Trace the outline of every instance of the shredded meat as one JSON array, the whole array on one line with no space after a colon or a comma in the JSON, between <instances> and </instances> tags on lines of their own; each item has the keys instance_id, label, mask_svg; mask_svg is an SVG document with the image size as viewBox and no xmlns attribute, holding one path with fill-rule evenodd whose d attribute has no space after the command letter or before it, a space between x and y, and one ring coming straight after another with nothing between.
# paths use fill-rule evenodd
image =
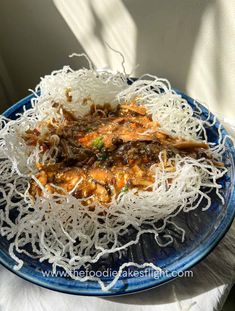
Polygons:
<instances>
[{"instance_id":1,"label":"shredded meat","mask_svg":"<svg viewBox=\"0 0 235 311\"><path fill-rule=\"evenodd\" d=\"M139 106L134 101L130 104L125 103L113 109L108 103L103 106L92 106L89 113L85 117L76 118L58 104L53 105L63 113L63 122L59 123L52 119L49 123L42 123L35 129L26 131L24 138L28 145L34 146L39 145L42 153L50 149L53 145L57 147L56 164L38 164L38 171L37 178L46 189L51 192L70 192L77 198L88 198L87 203L98 202L106 206L111 200L113 195L117 195L132 188L151 190L151 186L154 180L151 169L152 164L159 165L159 153L163 151L164 159L164 170L174 171L174 162L167 160L178 154L191 156L195 158L203 156L208 157L203 151L209 147L205 143L194 141L187 141L177 137L173 137L161 131L159 123L153 121L145 107ZM32 180L30 190L31 196L42 195L40 187Z\"/></svg>"}]
</instances>

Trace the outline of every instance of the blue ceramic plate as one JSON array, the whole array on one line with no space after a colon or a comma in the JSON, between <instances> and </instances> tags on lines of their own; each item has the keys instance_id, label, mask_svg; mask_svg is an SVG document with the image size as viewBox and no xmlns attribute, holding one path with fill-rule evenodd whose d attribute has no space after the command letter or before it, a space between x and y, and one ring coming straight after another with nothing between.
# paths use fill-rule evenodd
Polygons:
<instances>
[{"instance_id":1,"label":"blue ceramic plate","mask_svg":"<svg viewBox=\"0 0 235 311\"><path fill-rule=\"evenodd\" d=\"M235 211L235 173L234 169L235 155L235 150L231 142L227 139L226 146L227 151L224 156L225 165L229 168L229 173L220 180L222 186L225 203L223 206L215 194L211 193L212 203L210 208L206 211L202 212L200 207L192 212L179 214L173 221L186 231L186 238L184 243L181 242L179 233L169 226L166 230L174 236L174 243L168 247L162 248L158 247L151 235L144 235L141 239L138 245L131 247L127 254L121 259L112 255L105 259L100 263L102 269L107 268L117 270L119 265L126 261L133 261L141 263L146 262L152 262L168 272L169 273L160 276L156 275L149 268L147 273L146 269L134 277L123 275L112 289L107 292L103 292L97 283L91 281L83 282L75 281L70 278L61 276L43 276L42 271L50 271L51 267L49 263L41 263L24 255L21 256L25 264L20 271L13 271L14 262L8 253L9 241L2 237L0 239L0 262L7 268L15 273L19 276L31 282L50 289L67 293L74 294L96 296L106 296L127 294L143 290L154 287L172 279L179 273L192 267L205 257L216 245L224 235L230 226L234 217ZM32 94L5 111L4 116L13 119L17 118L16 114L22 111L23 107L30 108L30 102ZM220 124L218 120L213 127L207 129L207 133L209 141L217 143L218 138L218 128ZM211 122L214 116L205 108L201 106L202 112L201 118L205 119L210 115ZM177 91L195 109L194 101L189 97L178 91ZM222 126L222 133L223 137L228 134ZM136 267L131 270L141 272ZM107 278L103 281L108 281L111 279Z\"/></svg>"}]
</instances>

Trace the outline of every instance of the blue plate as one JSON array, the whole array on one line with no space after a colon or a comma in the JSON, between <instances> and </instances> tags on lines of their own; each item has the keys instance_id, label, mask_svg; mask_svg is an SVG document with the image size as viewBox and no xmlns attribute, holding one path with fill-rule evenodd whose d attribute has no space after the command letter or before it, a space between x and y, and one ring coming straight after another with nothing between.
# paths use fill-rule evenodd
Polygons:
<instances>
[{"instance_id":1,"label":"blue plate","mask_svg":"<svg viewBox=\"0 0 235 311\"><path fill-rule=\"evenodd\" d=\"M217 244L229 228L234 217L235 211L235 173L234 169L235 155L235 150L231 142L227 139L224 160L225 164L229 169L229 173L220 180L225 201L224 206L213 192L211 193L212 203L210 208L206 211L202 212L200 207L193 211L177 215L173 220L186 231L186 238L184 243L182 243L179 233L169 226L165 230L174 236L174 243L164 248L158 247L151 235L144 235L136 246L132 246L129 250L121 259L112 255L102 261L98 267L106 268L117 270L119 265L126 261L134 261L139 263L148 262L152 262L168 272L163 275L156 275L150 268L141 270L134 268L131 270L139 272L138 276L132 277L128 277L122 276L111 290L107 292L103 292L98 284L92 281L82 282L76 281L68 277L58 276L43 276L42 271L50 273L51 267L49 263L45 262L42 263L25 255L20 255L24 261L24 265L20 271L14 271L13 267L15 263L9 255L8 250L9 242L4 237L0 237L0 262L7 268L21 277L31 282L49 289L71 294L98 296L109 296L127 294L151 288L159 285L174 278L178 274L192 267L205 257ZM16 114L22 111L24 105L28 110L30 107L30 100L34 96L30 95L17 103L4 112L3 116L13 119L17 118ZM218 120L213 127L207 129L207 134L210 142L218 142L218 128L220 124ZM210 120L213 121L213 116L205 107L201 106L202 113L201 118L206 119L210 114ZM182 97L186 99L191 106L196 110L193 99L177 91ZM222 125L222 137L228 134ZM103 281L111 281L108 277Z\"/></svg>"}]
</instances>

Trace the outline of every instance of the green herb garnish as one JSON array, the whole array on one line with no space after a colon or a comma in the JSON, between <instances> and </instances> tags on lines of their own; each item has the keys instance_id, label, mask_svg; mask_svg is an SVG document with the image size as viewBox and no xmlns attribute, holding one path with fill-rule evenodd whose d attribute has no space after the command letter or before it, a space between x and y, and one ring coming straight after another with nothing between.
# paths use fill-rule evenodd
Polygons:
<instances>
[{"instance_id":1,"label":"green herb garnish","mask_svg":"<svg viewBox=\"0 0 235 311\"><path fill-rule=\"evenodd\" d=\"M92 145L98 149L100 150L104 147L103 136L100 136L96 138L92 141Z\"/></svg>"},{"instance_id":2,"label":"green herb garnish","mask_svg":"<svg viewBox=\"0 0 235 311\"><path fill-rule=\"evenodd\" d=\"M100 153L96 154L96 156L99 161L103 161L107 159L108 156L107 153L103 152L104 153Z\"/></svg>"},{"instance_id":3,"label":"green herb garnish","mask_svg":"<svg viewBox=\"0 0 235 311\"><path fill-rule=\"evenodd\" d=\"M128 185L127 184L121 189L121 193L124 193L128 191L129 189Z\"/></svg>"}]
</instances>

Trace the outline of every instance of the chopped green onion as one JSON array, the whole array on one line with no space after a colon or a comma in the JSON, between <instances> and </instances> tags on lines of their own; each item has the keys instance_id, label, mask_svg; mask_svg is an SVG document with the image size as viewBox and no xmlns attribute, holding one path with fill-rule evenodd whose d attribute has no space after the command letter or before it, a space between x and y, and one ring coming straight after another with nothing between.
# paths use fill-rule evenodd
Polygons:
<instances>
[{"instance_id":1,"label":"chopped green onion","mask_svg":"<svg viewBox=\"0 0 235 311\"><path fill-rule=\"evenodd\" d=\"M103 136L100 136L96 138L92 141L92 145L98 149L101 150L103 148L104 144L103 140Z\"/></svg>"},{"instance_id":2,"label":"chopped green onion","mask_svg":"<svg viewBox=\"0 0 235 311\"><path fill-rule=\"evenodd\" d=\"M121 189L121 193L124 193L128 191L129 189L128 185L127 184Z\"/></svg>"},{"instance_id":3,"label":"chopped green onion","mask_svg":"<svg viewBox=\"0 0 235 311\"><path fill-rule=\"evenodd\" d=\"M104 153L100 153L96 154L96 156L99 161L103 161L107 159L108 155L107 157L107 153L103 152Z\"/></svg>"}]
</instances>

